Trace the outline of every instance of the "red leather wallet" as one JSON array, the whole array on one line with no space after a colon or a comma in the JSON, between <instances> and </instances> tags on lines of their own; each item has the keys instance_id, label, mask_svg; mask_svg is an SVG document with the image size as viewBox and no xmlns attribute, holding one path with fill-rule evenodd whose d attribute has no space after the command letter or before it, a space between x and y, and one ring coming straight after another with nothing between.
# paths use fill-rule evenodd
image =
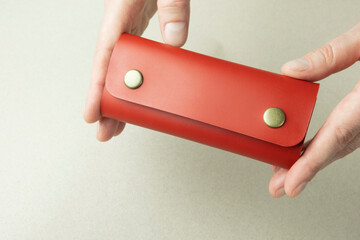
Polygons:
<instances>
[{"instance_id":1,"label":"red leather wallet","mask_svg":"<svg viewBox=\"0 0 360 240\"><path fill-rule=\"evenodd\" d=\"M106 82L101 101L101 112L103 116L152 129L215 147L285 168L290 168L299 157L301 153L304 140L316 100L319 84L300 80L226 61L156 42L128 34L122 34L113 50L106 78Z\"/></svg>"}]
</instances>

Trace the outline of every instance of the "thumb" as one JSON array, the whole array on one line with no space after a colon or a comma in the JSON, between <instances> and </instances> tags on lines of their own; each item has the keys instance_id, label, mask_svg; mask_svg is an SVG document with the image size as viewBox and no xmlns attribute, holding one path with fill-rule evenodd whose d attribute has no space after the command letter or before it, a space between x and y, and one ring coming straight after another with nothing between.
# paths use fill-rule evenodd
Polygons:
<instances>
[{"instance_id":1,"label":"thumb","mask_svg":"<svg viewBox=\"0 0 360 240\"><path fill-rule=\"evenodd\" d=\"M158 0L158 11L161 30L163 38L166 43L177 47L181 47L186 41L188 33L189 20L190 12L190 0Z\"/></svg>"},{"instance_id":2,"label":"thumb","mask_svg":"<svg viewBox=\"0 0 360 240\"><path fill-rule=\"evenodd\" d=\"M322 79L332 74L342 70L350 66L360 59L360 23L347 32L332 40L323 46L309 53L301 58L291 61L283 65L282 70L283 74L296 78L314 81Z\"/></svg>"}]
</instances>

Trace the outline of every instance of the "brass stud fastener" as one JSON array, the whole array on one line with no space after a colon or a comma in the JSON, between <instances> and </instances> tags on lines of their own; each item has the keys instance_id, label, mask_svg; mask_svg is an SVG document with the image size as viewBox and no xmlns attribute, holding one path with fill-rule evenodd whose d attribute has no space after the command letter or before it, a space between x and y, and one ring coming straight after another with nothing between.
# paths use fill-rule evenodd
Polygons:
<instances>
[{"instance_id":1,"label":"brass stud fastener","mask_svg":"<svg viewBox=\"0 0 360 240\"><path fill-rule=\"evenodd\" d=\"M266 125L272 128L278 128L282 126L285 122L286 117L284 111L277 107L269 107L264 113L263 118Z\"/></svg>"},{"instance_id":2,"label":"brass stud fastener","mask_svg":"<svg viewBox=\"0 0 360 240\"><path fill-rule=\"evenodd\" d=\"M140 71L133 69L127 72L124 77L124 82L127 87L131 89L135 89L140 87L142 85L143 81L143 77Z\"/></svg>"}]
</instances>

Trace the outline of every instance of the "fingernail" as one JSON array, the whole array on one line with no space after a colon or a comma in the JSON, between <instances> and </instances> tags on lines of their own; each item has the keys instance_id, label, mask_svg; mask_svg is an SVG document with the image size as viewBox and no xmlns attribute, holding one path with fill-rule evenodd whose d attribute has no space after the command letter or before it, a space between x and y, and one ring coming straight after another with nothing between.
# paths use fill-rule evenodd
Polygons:
<instances>
[{"instance_id":1,"label":"fingernail","mask_svg":"<svg viewBox=\"0 0 360 240\"><path fill-rule=\"evenodd\" d=\"M179 46L183 45L186 39L186 26L185 22L173 22L171 23L167 23L165 27L165 39L166 43L175 46Z\"/></svg>"},{"instance_id":2,"label":"fingernail","mask_svg":"<svg viewBox=\"0 0 360 240\"><path fill-rule=\"evenodd\" d=\"M286 63L284 67L290 69L288 70L297 71L304 71L310 68L310 63L307 59L303 58L300 58L293 60Z\"/></svg>"},{"instance_id":3,"label":"fingernail","mask_svg":"<svg viewBox=\"0 0 360 240\"><path fill-rule=\"evenodd\" d=\"M305 188L308 182L302 182L293 192L292 197L294 197L300 194Z\"/></svg>"},{"instance_id":4,"label":"fingernail","mask_svg":"<svg viewBox=\"0 0 360 240\"><path fill-rule=\"evenodd\" d=\"M282 197L285 193L285 189L284 188L280 188L280 189L276 191L275 196L277 198L278 198Z\"/></svg>"}]
</instances>

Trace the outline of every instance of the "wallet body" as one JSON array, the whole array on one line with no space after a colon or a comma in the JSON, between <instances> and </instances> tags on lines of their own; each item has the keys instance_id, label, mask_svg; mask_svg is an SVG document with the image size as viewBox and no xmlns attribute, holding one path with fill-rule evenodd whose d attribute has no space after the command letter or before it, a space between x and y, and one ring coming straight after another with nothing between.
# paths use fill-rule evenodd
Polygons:
<instances>
[{"instance_id":1,"label":"wallet body","mask_svg":"<svg viewBox=\"0 0 360 240\"><path fill-rule=\"evenodd\" d=\"M299 158L316 100L319 84L304 81L230 62L178 48L128 34L122 34L114 48L109 65L101 102L101 114L104 116L166 133L239 154L284 168L290 168ZM266 110L275 107L281 109L285 115L285 122L279 127L269 127L264 121L264 114ZM127 87L124 83L124 78L127 72L135 69L141 73L143 81L140 87L135 89Z\"/></svg>"}]
</instances>

